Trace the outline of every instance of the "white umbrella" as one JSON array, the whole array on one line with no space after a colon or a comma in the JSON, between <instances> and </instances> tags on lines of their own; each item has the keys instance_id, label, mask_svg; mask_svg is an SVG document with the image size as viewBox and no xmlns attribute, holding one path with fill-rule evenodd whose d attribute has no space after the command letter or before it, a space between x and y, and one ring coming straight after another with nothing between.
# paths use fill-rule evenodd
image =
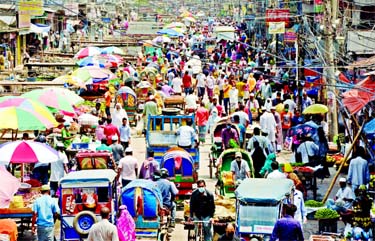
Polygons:
<instances>
[{"instance_id":1,"label":"white umbrella","mask_svg":"<svg viewBox=\"0 0 375 241\"><path fill-rule=\"evenodd\" d=\"M0 163L3 164L16 163L20 164L25 163L38 163L36 162L45 163L49 163L54 162L58 160L58 154L56 150L49 146L43 143L31 141L15 141L13 142L8 142L0 145Z\"/></svg>"},{"instance_id":2,"label":"white umbrella","mask_svg":"<svg viewBox=\"0 0 375 241\"><path fill-rule=\"evenodd\" d=\"M167 43L171 42L171 39L169 37L165 36L158 36L152 40L152 42L157 43Z\"/></svg>"}]
</instances>

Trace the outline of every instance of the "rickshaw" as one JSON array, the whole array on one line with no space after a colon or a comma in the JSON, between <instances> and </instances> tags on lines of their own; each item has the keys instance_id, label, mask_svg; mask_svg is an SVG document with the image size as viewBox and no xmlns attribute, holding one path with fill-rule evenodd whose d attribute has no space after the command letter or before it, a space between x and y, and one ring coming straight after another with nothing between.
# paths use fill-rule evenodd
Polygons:
<instances>
[{"instance_id":1,"label":"rickshaw","mask_svg":"<svg viewBox=\"0 0 375 241\"><path fill-rule=\"evenodd\" d=\"M138 112L142 112L144 107L144 105L148 96L148 92L153 92L151 93L155 94L155 90L152 86L148 81L142 81L138 84L137 85L135 91L137 99L137 110Z\"/></svg>"},{"instance_id":2,"label":"rickshaw","mask_svg":"<svg viewBox=\"0 0 375 241\"><path fill-rule=\"evenodd\" d=\"M77 168L78 170L99 169L103 169L114 168L114 165L112 157L112 153L111 153L107 151L97 151L83 150L85 151L80 151L76 154L75 158L77 163Z\"/></svg>"},{"instance_id":3,"label":"rickshaw","mask_svg":"<svg viewBox=\"0 0 375 241\"><path fill-rule=\"evenodd\" d=\"M276 221L281 217L283 205L285 203L293 203L294 185L292 180L288 179L273 179L253 178L251 179L246 179L239 185L235 191L236 201L236 223L237 227L236 232L237 236L243 240L248 241L257 236L267 236L271 235Z\"/></svg>"},{"instance_id":4,"label":"rickshaw","mask_svg":"<svg viewBox=\"0 0 375 241\"><path fill-rule=\"evenodd\" d=\"M235 160L235 152L241 152L242 158L248 163L250 170L250 177L253 178L254 176L254 169L253 164L250 153L242 149L236 148L232 148L234 149L229 149L222 152L218 159L217 164L217 171L218 181L220 189L220 195L231 198L235 198L234 192L236 188L236 184L235 184L233 179L233 175L231 171L231 164L233 160Z\"/></svg>"},{"instance_id":5,"label":"rickshaw","mask_svg":"<svg viewBox=\"0 0 375 241\"><path fill-rule=\"evenodd\" d=\"M216 161L224 150L221 135L222 131L226 128L227 124L227 120L228 118L224 117L226 118L221 118L215 125L211 134L211 140L212 144L211 151L209 154L210 163L209 166L210 178L212 178L212 176L213 168L216 167ZM235 124L231 123L231 127L235 130L237 131L237 134L239 137L240 131L238 127Z\"/></svg>"},{"instance_id":6,"label":"rickshaw","mask_svg":"<svg viewBox=\"0 0 375 241\"><path fill-rule=\"evenodd\" d=\"M136 236L137 240L158 240L163 241L168 239L168 217L162 203L162 196L160 191L157 187L155 183L149 180L139 179L132 181L122 189L121 198L121 204L126 206L130 214L134 218L136 229Z\"/></svg>"},{"instance_id":7,"label":"rickshaw","mask_svg":"<svg viewBox=\"0 0 375 241\"><path fill-rule=\"evenodd\" d=\"M84 170L71 172L60 180L59 189L60 194L59 201L61 208L61 240L82 240L86 239L93 224L101 219L100 212L101 208L105 207L109 208L111 215L109 221L114 224L117 210L117 183L116 179L117 173L110 169L99 169L97 170Z\"/></svg>"},{"instance_id":8,"label":"rickshaw","mask_svg":"<svg viewBox=\"0 0 375 241\"><path fill-rule=\"evenodd\" d=\"M139 74L139 78L142 80L147 79L150 84L151 82L152 87L154 87L155 88L157 83L156 82L157 77L158 73L158 72L157 68L153 67L145 67Z\"/></svg>"},{"instance_id":9,"label":"rickshaw","mask_svg":"<svg viewBox=\"0 0 375 241\"><path fill-rule=\"evenodd\" d=\"M120 88L117 92L115 99L115 104L120 103L124 108L128 116L128 123L131 125L136 126L137 124L137 96L133 89L127 86L125 86Z\"/></svg>"},{"instance_id":10,"label":"rickshaw","mask_svg":"<svg viewBox=\"0 0 375 241\"><path fill-rule=\"evenodd\" d=\"M176 201L182 201L186 199L190 199L193 189L193 185L198 179L198 173L196 168L194 165L194 161L190 154L185 150L181 148L177 147L173 147L167 151L164 155L161 160L161 168L166 168L169 173L168 179L176 184L179 191L176 197Z\"/></svg>"}]
</instances>

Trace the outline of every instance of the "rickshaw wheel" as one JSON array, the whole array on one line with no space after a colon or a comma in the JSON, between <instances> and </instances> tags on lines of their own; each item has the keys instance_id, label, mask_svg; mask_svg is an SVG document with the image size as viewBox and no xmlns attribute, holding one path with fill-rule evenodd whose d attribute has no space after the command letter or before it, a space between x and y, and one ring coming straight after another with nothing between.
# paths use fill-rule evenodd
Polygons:
<instances>
[{"instance_id":1,"label":"rickshaw wheel","mask_svg":"<svg viewBox=\"0 0 375 241\"><path fill-rule=\"evenodd\" d=\"M73 226L77 233L83 235L87 235L92 226L97 222L96 216L93 213L89 211L83 211L79 213L76 216L73 221Z\"/></svg>"}]
</instances>

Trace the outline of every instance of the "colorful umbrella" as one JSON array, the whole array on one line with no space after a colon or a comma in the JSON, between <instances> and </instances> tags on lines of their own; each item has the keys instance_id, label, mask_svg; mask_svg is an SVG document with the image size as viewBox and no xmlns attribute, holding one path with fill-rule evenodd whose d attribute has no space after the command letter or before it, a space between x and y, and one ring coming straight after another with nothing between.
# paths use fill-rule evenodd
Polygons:
<instances>
[{"instance_id":1,"label":"colorful umbrella","mask_svg":"<svg viewBox=\"0 0 375 241\"><path fill-rule=\"evenodd\" d=\"M88 56L84 58L77 61L76 63L79 67L92 66L102 68L110 67L109 66L105 61L106 60L101 60L97 59L93 56Z\"/></svg>"},{"instance_id":2,"label":"colorful umbrella","mask_svg":"<svg viewBox=\"0 0 375 241\"><path fill-rule=\"evenodd\" d=\"M315 104L308 106L303 112L303 114L323 114L328 112L328 107L322 104Z\"/></svg>"},{"instance_id":3,"label":"colorful umbrella","mask_svg":"<svg viewBox=\"0 0 375 241\"><path fill-rule=\"evenodd\" d=\"M154 42L153 44L152 40L143 40L145 41L141 41L142 45L146 47L150 47L154 46Z\"/></svg>"},{"instance_id":4,"label":"colorful umbrella","mask_svg":"<svg viewBox=\"0 0 375 241\"><path fill-rule=\"evenodd\" d=\"M53 112L57 112L59 110L74 114L74 109L71 102L72 100L66 95L60 93L60 94L56 91L50 90L54 88L50 88L48 89L36 89L26 93L22 95L22 97L29 98L35 100L36 100L53 109Z\"/></svg>"},{"instance_id":5,"label":"colorful umbrella","mask_svg":"<svg viewBox=\"0 0 375 241\"><path fill-rule=\"evenodd\" d=\"M111 47L107 47L101 50L103 51L100 53L105 54L112 54L125 55L125 52L120 48L113 46L109 46Z\"/></svg>"},{"instance_id":6,"label":"colorful umbrella","mask_svg":"<svg viewBox=\"0 0 375 241\"><path fill-rule=\"evenodd\" d=\"M158 36L152 40L152 42L157 43L167 43L171 42L171 39L169 37L165 36Z\"/></svg>"},{"instance_id":7,"label":"colorful umbrella","mask_svg":"<svg viewBox=\"0 0 375 241\"><path fill-rule=\"evenodd\" d=\"M100 54L102 55L96 56L96 59L100 60L104 60L107 63L111 65L111 67L116 67L121 64L124 63L124 58L116 54Z\"/></svg>"},{"instance_id":8,"label":"colorful umbrella","mask_svg":"<svg viewBox=\"0 0 375 241\"><path fill-rule=\"evenodd\" d=\"M20 181L10 173L7 171L5 167L1 166L0 167L1 184L0 187L0 208L8 208L11 201L14 195L17 191L21 185Z\"/></svg>"},{"instance_id":9,"label":"colorful umbrella","mask_svg":"<svg viewBox=\"0 0 375 241\"><path fill-rule=\"evenodd\" d=\"M183 37L183 34L176 31L177 30L171 29L163 29L161 30L160 30L156 33L158 34L167 35L171 37Z\"/></svg>"},{"instance_id":10,"label":"colorful umbrella","mask_svg":"<svg viewBox=\"0 0 375 241\"><path fill-rule=\"evenodd\" d=\"M96 67L92 66L86 66L88 67L83 67L73 71L72 76L77 78L79 80L78 84L87 84L98 83L103 81L108 80L114 77L114 74L109 70Z\"/></svg>"},{"instance_id":11,"label":"colorful umbrella","mask_svg":"<svg viewBox=\"0 0 375 241\"><path fill-rule=\"evenodd\" d=\"M52 116L52 121L51 119L51 114L44 116L42 114L35 112L31 110L27 110L22 108L12 106L14 107L0 107L0 129L8 129L24 131L31 130L43 130L57 126L57 123Z\"/></svg>"},{"instance_id":12,"label":"colorful umbrella","mask_svg":"<svg viewBox=\"0 0 375 241\"><path fill-rule=\"evenodd\" d=\"M76 105L80 103L84 102L84 99L77 94L73 91L66 88L55 87L51 88L53 87L49 88L46 88L42 89L42 92L44 92L46 96L47 95L51 94L56 95L60 95L66 98L69 103L73 105Z\"/></svg>"},{"instance_id":13,"label":"colorful umbrella","mask_svg":"<svg viewBox=\"0 0 375 241\"><path fill-rule=\"evenodd\" d=\"M302 135L311 134L312 137L316 132L317 130L318 129L313 127L310 125L304 124L300 124L298 125L293 127L288 130L288 136Z\"/></svg>"},{"instance_id":14,"label":"colorful umbrella","mask_svg":"<svg viewBox=\"0 0 375 241\"><path fill-rule=\"evenodd\" d=\"M6 163L4 164L12 163L16 163L20 164L25 163L38 163L36 162L45 163L49 163L57 161L58 159L57 151L51 147L43 143L31 141L16 141L12 142L8 142L0 145L0 163Z\"/></svg>"},{"instance_id":15,"label":"colorful umbrella","mask_svg":"<svg viewBox=\"0 0 375 241\"><path fill-rule=\"evenodd\" d=\"M173 22L169 24L164 27L168 29L173 28L186 28L186 25L180 22Z\"/></svg>"},{"instance_id":16,"label":"colorful umbrella","mask_svg":"<svg viewBox=\"0 0 375 241\"><path fill-rule=\"evenodd\" d=\"M44 106L44 104L38 101L22 97L5 96L0 98L0 108L5 107L15 107L23 109L29 111L33 112L42 122L52 126L58 125L57 124L54 117L48 108Z\"/></svg>"},{"instance_id":17,"label":"colorful umbrella","mask_svg":"<svg viewBox=\"0 0 375 241\"><path fill-rule=\"evenodd\" d=\"M86 47L82 49L73 57L79 59L84 58L88 56L93 56L101 54L102 50L100 48L96 47Z\"/></svg>"},{"instance_id":18,"label":"colorful umbrella","mask_svg":"<svg viewBox=\"0 0 375 241\"><path fill-rule=\"evenodd\" d=\"M372 120L366 123L363 129L363 132L367 134L370 134L375 133L375 119L372 119Z\"/></svg>"}]
</instances>

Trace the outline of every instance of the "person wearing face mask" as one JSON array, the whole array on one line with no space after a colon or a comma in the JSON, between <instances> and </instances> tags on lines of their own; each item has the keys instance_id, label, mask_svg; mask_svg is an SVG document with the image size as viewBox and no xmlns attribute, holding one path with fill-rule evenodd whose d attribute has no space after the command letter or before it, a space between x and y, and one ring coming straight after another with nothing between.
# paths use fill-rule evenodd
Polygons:
<instances>
[{"instance_id":1,"label":"person wearing face mask","mask_svg":"<svg viewBox=\"0 0 375 241\"><path fill-rule=\"evenodd\" d=\"M250 169L248 164L244 159L243 161L241 152L236 152L235 155L235 161L234 159L231 163L231 171L233 174L233 179L236 183L236 181L241 181L247 178L250 178Z\"/></svg>"},{"instance_id":2,"label":"person wearing face mask","mask_svg":"<svg viewBox=\"0 0 375 241\"><path fill-rule=\"evenodd\" d=\"M230 120L231 119L228 119L226 124L226 128L222 130L221 136L222 140L223 147L224 149L235 148L229 144L231 144L231 141L229 140L233 140L237 143L237 147L239 143L239 139L237 131L233 128L231 123Z\"/></svg>"},{"instance_id":3,"label":"person wearing face mask","mask_svg":"<svg viewBox=\"0 0 375 241\"><path fill-rule=\"evenodd\" d=\"M190 201L190 220L205 221L203 224L204 240L207 241L212 241L211 225L210 221L211 222L215 212L215 207L214 198L213 194L206 189L206 184L204 180L197 180L197 189L193 191Z\"/></svg>"},{"instance_id":4,"label":"person wearing face mask","mask_svg":"<svg viewBox=\"0 0 375 241\"><path fill-rule=\"evenodd\" d=\"M225 232L218 240L219 241L240 241L240 238L235 235L235 228L233 224L231 223L227 223L226 227Z\"/></svg>"}]
</instances>

